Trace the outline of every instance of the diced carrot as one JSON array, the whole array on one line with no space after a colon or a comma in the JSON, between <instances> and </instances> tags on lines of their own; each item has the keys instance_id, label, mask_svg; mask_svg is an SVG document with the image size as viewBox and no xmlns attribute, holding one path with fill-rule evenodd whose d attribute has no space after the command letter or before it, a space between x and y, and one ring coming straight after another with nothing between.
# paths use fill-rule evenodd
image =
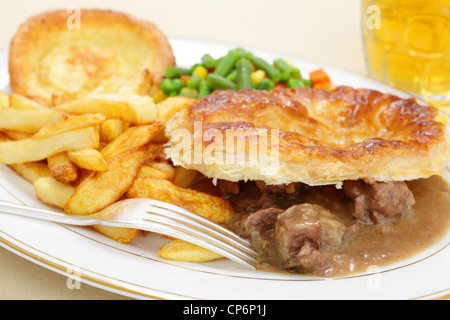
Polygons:
<instances>
[{"instance_id":1,"label":"diced carrot","mask_svg":"<svg viewBox=\"0 0 450 320\"><path fill-rule=\"evenodd\" d=\"M329 77L327 73L322 69L318 69L310 73L310 78L313 84L313 85L320 84L330 84L331 82Z\"/></svg>"},{"instance_id":2,"label":"diced carrot","mask_svg":"<svg viewBox=\"0 0 450 320\"><path fill-rule=\"evenodd\" d=\"M277 82L275 85L276 88L285 88L287 87L286 83L281 82Z\"/></svg>"},{"instance_id":3,"label":"diced carrot","mask_svg":"<svg viewBox=\"0 0 450 320\"><path fill-rule=\"evenodd\" d=\"M190 79L190 75L182 75L181 74L180 79L183 83L185 83Z\"/></svg>"},{"instance_id":4,"label":"diced carrot","mask_svg":"<svg viewBox=\"0 0 450 320\"><path fill-rule=\"evenodd\" d=\"M317 83L313 85L313 88L316 89L327 89L331 87L331 83Z\"/></svg>"}]
</instances>

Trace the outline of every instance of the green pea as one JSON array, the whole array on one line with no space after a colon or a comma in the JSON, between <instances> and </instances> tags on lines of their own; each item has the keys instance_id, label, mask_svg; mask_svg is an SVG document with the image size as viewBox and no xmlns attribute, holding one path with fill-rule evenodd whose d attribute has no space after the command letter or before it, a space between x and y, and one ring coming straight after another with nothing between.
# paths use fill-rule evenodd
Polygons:
<instances>
[{"instance_id":1,"label":"green pea","mask_svg":"<svg viewBox=\"0 0 450 320\"><path fill-rule=\"evenodd\" d=\"M256 87L257 90L271 90L275 88L275 82L268 78L265 78L261 80Z\"/></svg>"}]
</instances>

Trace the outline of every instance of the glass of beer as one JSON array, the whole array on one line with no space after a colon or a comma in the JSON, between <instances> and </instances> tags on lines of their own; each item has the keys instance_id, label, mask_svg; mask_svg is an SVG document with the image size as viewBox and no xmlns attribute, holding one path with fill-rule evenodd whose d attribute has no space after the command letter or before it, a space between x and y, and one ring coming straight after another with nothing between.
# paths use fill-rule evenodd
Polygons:
<instances>
[{"instance_id":1,"label":"glass of beer","mask_svg":"<svg viewBox=\"0 0 450 320\"><path fill-rule=\"evenodd\" d=\"M429 103L439 106L450 106L450 0L362 0L363 20L363 33L366 59L369 75L407 92L414 93Z\"/></svg>"}]
</instances>

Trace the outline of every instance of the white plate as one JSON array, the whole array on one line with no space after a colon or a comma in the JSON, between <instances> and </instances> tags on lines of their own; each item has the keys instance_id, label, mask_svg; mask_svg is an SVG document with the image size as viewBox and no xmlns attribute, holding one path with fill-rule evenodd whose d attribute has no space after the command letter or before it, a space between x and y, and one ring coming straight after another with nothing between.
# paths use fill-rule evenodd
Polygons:
<instances>
[{"instance_id":1,"label":"white plate","mask_svg":"<svg viewBox=\"0 0 450 320\"><path fill-rule=\"evenodd\" d=\"M134 298L143 299L270 299L412 299L427 299L447 297L450 293L450 232L440 241L427 250L403 262L365 274L337 279L327 279L249 271L230 261L224 260L201 264L181 263L164 260L157 256L156 251L165 241L155 234L137 238L132 244L120 244L88 228L72 227L2 214L0 218L0 245L27 259L61 274L78 277L84 282L103 289ZM36 199L32 185L22 179L5 166L0 166L0 199L33 206L45 207ZM188 66L200 61L202 54L209 53L217 58L235 46L189 40L171 39L178 65ZM324 67L335 83L357 87L366 87L405 96L403 93L366 77L288 56L305 74L319 67ZM7 53L0 53L0 89L8 91ZM249 48L257 55L271 61L282 55Z\"/></svg>"}]
</instances>

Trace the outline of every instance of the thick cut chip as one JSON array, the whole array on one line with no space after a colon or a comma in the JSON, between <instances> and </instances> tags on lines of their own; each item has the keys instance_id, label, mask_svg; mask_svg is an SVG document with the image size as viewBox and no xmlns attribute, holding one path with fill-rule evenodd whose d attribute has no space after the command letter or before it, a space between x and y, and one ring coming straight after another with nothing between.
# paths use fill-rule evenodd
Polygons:
<instances>
[{"instance_id":1,"label":"thick cut chip","mask_svg":"<svg viewBox=\"0 0 450 320\"><path fill-rule=\"evenodd\" d=\"M13 141L0 142L0 163L9 164L29 162L42 160L59 153L66 151L87 148L97 148L99 145L99 135L96 129L92 127L75 130L52 136L42 139L29 139Z\"/></svg>"},{"instance_id":2,"label":"thick cut chip","mask_svg":"<svg viewBox=\"0 0 450 320\"><path fill-rule=\"evenodd\" d=\"M46 109L47 107L33 100L21 95L13 93L9 97L9 107L14 109L23 110L39 110Z\"/></svg>"},{"instance_id":3,"label":"thick cut chip","mask_svg":"<svg viewBox=\"0 0 450 320\"><path fill-rule=\"evenodd\" d=\"M130 150L136 149L145 145L160 131L163 126L159 123L154 123L154 124L143 126L135 126L131 127L126 130L115 139L105 146L101 151L103 158L107 161L120 154Z\"/></svg>"},{"instance_id":4,"label":"thick cut chip","mask_svg":"<svg viewBox=\"0 0 450 320\"><path fill-rule=\"evenodd\" d=\"M42 128L35 134L34 133L33 139L39 139L48 137L53 135L60 134L65 132L97 125L101 123L107 119L105 115L101 114L87 114L83 115L72 117L60 122L46 126Z\"/></svg>"},{"instance_id":5,"label":"thick cut chip","mask_svg":"<svg viewBox=\"0 0 450 320\"><path fill-rule=\"evenodd\" d=\"M25 110L9 108L5 108L0 110L0 130L12 130L20 132L33 133L48 125L56 123L62 121L68 117L64 113L53 110L48 109L38 110Z\"/></svg>"},{"instance_id":6,"label":"thick cut chip","mask_svg":"<svg viewBox=\"0 0 450 320\"><path fill-rule=\"evenodd\" d=\"M170 241L161 247L158 251L158 255L166 259L178 261L189 262L206 262L215 260L223 258L223 256L209 250L182 240L177 239Z\"/></svg>"},{"instance_id":7,"label":"thick cut chip","mask_svg":"<svg viewBox=\"0 0 450 320\"><path fill-rule=\"evenodd\" d=\"M100 137L101 141L106 142L110 142L116 138L127 129L128 129L129 125L128 123L120 119L108 119L101 124L100 131Z\"/></svg>"},{"instance_id":8,"label":"thick cut chip","mask_svg":"<svg viewBox=\"0 0 450 320\"><path fill-rule=\"evenodd\" d=\"M164 123L165 123L176 113L185 108L191 104L195 101L195 99L179 96L174 97L170 97L158 103L157 105L159 113L159 120Z\"/></svg>"},{"instance_id":9,"label":"thick cut chip","mask_svg":"<svg viewBox=\"0 0 450 320\"><path fill-rule=\"evenodd\" d=\"M141 166L147 161L151 161L160 149L160 145L150 145L139 149L130 151L119 155L108 162L108 170L104 172L92 172L79 184L75 192L66 204L65 209L66 213L71 214L88 214L96 212L103 209L118 200L129 188L132 184Z\"/></svg>"},{"instance_id":10,"label":"thick cut chip","mask_svg":"<svg viewBox=\"0 0 450 320\"><path fill-rule=\"evenodd\" d=\"M136 125L143 125L152 123L159 120L158 109L150 96L143 96L135 94L127 94L129 95L110 93L112 94L103 94L79 99L67 102L55 107L55 109L72 114L102 113L111 118L118 118Z\"/></svg>"},{"instance_id":11,"label":"thick cut chip","mask_svg":"<svg viewBox=\"0 0 450 320\"><path fill-rule=\"evenodd\" d=\"M229 202L221 198L217 197L190 189L177 186L168 180L164 180L151 177L144 177L140 178L136 178L130 189L126 192L126 197L131 198L147 198L162 201L173 204L186 209L220 224L224 224L229 221L234 212Z\"/></svg>"},{"instance_id":12,"label":"thick cut chip","mask_svg":"<svg viewBox=\"0 0 450 320\"><path fill-rule=\"evenodd\" d=\"M90 148L81 149L77 150L69 151L67 153L68 158L77 166L88 170L97 171L105 171L109 168L106 162L99 151L95 149Z\"/></svg>"},{"instance_id":13,"label":"thick cut chip","mask_svg":"<svg viewBox=\"0 0 450 320\"><path fill-rule=\"evenodd\" d=\"M25 163L12 164L8 166L13 170L19 175L26 180L33 183L38 179L44 177L48 177L52 175L46 163L41 162L29 162Z\"/></svg>"},{"instance_id":14,"label":"thick cut chip","mask_svg":"<svg viewBox=\"0 0 450 320\"><path fill-rule=\"evenodd\" d=\"M47 158L47 164L53 178L58 181L62 183L69 183L76 180L78 177L78 170L74 163L70 160L66 152L64 152L51 156Z\"/></svg>"},{"instance_id":15,"label":"thick cut chip","mask_svg":"<svg viewBox=\"0 0 450 320\"><path fill-rule=\"evenodd\" d=\"M52 177L44 177L37 179L34 183L35 190L37 198L44 203L60 208L64 208L64 206L68 200L75 191L75 188L69 184L62 183L57 181Z\"/></svg>"},{"instance_id":16,"label":"thick cut chip","mask_svg":"<svg viewBox=\"0 0 450 320\"><path fill-rule=\"evenodd\" d=\"M120 243L128 243L135 239L140 230L136 229L120 227L114 227L98 225L94 225L93 228L103 234L114 240L119 242Z\"/></svg>"}]
</instances>

